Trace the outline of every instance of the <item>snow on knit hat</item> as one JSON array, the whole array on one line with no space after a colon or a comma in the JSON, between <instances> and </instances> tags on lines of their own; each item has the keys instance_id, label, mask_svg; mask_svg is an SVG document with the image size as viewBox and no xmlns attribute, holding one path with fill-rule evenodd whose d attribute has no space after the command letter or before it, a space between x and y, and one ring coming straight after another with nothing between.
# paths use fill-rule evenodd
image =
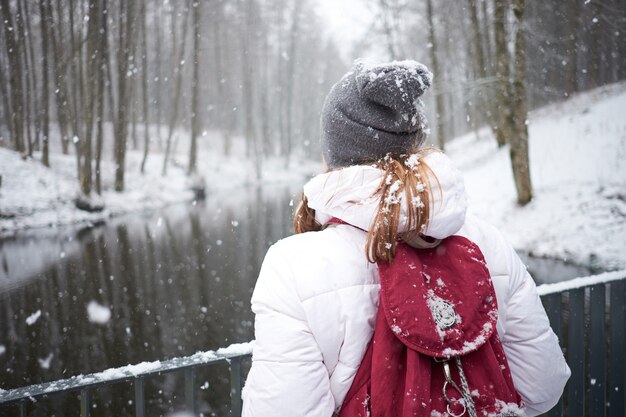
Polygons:
<instances>
[{"instance_id":1,"label":"snow on knit hat","mask_svg":"<svg viewBox=\"0 0 626 417\"><path fill-rule=\"evenodd\" d=\"M410 60L371 65L357 59L354 64L353 69L334 85L326 98L321 114L322 146L323 155L328 167L333 168L363 164L384 158L386 154L399 155L417 149L423 142L427 132L426 120L423 111L423 104L419 97L431 86L432 74L423 64Z\"/></svg>"}]
</instances>

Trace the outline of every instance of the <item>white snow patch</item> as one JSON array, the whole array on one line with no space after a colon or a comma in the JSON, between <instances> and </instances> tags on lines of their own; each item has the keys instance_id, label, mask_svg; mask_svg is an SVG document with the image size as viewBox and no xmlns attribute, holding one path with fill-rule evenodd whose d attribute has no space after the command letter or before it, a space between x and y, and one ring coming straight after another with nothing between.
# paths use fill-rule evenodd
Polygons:
<instances>
[{"instance_id":1,"label":"white snow patch","mask_svg":"<svg viewBox=\"0 0 626 417\"><path fill-rule=\"evenodd\" d=\"M608 283L617 280L626 279L626 269L623 270L608 272L592 276L575 278L570 280L554 283L541 285L536 288L540 296L557 293L569 290L581 288L602 283Z\"/></svg>"},{"instance_id":2,"label":"white snow patch","mask_svg":"<svg viewBox=\"0 0 626 417\"><path fill-rule=\"evenodd\" d=\"M111 311L109 307L102 305L95 301L90 301L87 306L87 310L88 316L89 321L93 323L104 324L110 320L111 316Z\"/></svg>"},{"instance_id":3,"label":"white snow patch","mask_svg":"<svg viewBox=\"0 0 626 417\"><path fill-rule=\"evenodd\" d=\"M254 341L250 341L252 342L238 343L232 344L227 347L218 349L216 352L218 355L227 356L234 356L251 354L254 345Z\"/></svg>"},{"instance_id":4,"label":"white snow patch","mask_svg":"<svg viewBox=\"0 0 626 417\"><path fill-rule=\"evenodd\" d=\"M507 403L501 400L496 400L496 407L497 411L494 416L504 415L519 416L526 416L526 413L523 408L518 405L520 404L512 403Z\"/></svg>"},{"instance_id":5,"label":"white snow patch","mask_svg":"<svg viewBox=\"0 0 626 417\"><path fill-rule=\"evenodd\" d=\"M129 372L134 375L143 374L153 370L158 369L161 365L161 361L157 361L150 362L144 362L134 365L129 365L125 367L125 371Z\"/></svg>"},{"instance_id":6,"label":"white snow patch","mask_svg":"<svg viewBox=\"0 0 626 417\"><path fill-rule=\"evenodd\" d=\"M6 347L4 345L0 345L0 355L3 355L6 351Z\"/></svg>"},{"instance_id":7,"label":"white snow patch","mask_svg":"<svg viewBox=\"0 0 626 417\"><path fill-rule=\"evenodd\" d=\"M37 310L36 312L27 317L25 321L28 326L30 326L37 322L41 315L41 310Z\"/></svg>"},{"instance_id":8,"label":"white snow patch","mask_svg":"<svg viewBox=\"0 0 626 417\"><path fill-rule=\"evenodd\" d=\"M51 360L53 359L54 355L53 353L49 353L49 355L45 358L39 358L38 360L39 366L43 369L48 369L50 368Z\"/></svg>"},{"instance_id":9,"label":"white snow patch","mask_svg":"<svg viewBox=\"0 0 626 417\"><path fill-rule=\"evenodd\" d=\"M446 147L447 153L463 172L470 205L469 212L487 220L502 231L516 249L524 250L538 256L566 259L585 266L592 262L605 268L617 269L626 268L626 153L626 120L623 116L623 110L626 106L626 82L621 82L576 95L571 99L532 111L529 117L529 137L530 169L534 192L533 200L524 207L517 206L508 146L498 149L494 138L487 128L453 139Z\"/></svg>"}]
</instances>

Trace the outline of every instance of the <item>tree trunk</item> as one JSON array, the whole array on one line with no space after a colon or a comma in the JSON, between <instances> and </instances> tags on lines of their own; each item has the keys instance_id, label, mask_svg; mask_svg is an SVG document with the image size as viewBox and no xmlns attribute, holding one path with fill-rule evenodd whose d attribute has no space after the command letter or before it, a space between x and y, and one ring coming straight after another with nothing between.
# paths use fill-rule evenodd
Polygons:
<instances>
[{"instance_id":1,"label":"tree trunk","mask_svg":"<svg viewBox=\"0 0 626 417\"><path fill-rule=\"evenodd\" d=\"M506 7L505 0L495 0L494 23L495 40L496 80L496 110L497 126L495 130L497 143L499 147L505 145L508 136L510 132L506 132L506 120L509 116L510 110L509 94L508 94L510 70L510 57L506 42Z\"/></svg>"},{"instance_id":2,"label":"tree trunk","mask_svg":"<svg viewBox=\"0 0 626 417\"><path fill-rule=\"evenodd\" d=\"M31 14L29 10L29 1L27 0L24 3L25 22L27 37L29 62L31 62L31 67L29 71L30 75L30 90L34 93L29 95L29 99L32 94L33 108L33 126L35 130L34 145L39 150L41 143L40 144L41 137L41 124L40 126L41 119L39 116L40 111L37 104L40 103L37 93L39 90L36 69L37 65L35 59L34 47L33 45L35 41L33 38L34 33L31 28L30 18ZM44 87L47 88L47 83Z\"/></svg>"},{"instance_id":3,"label":"tree trunk","mask_svg":"<svg viewBox=\"0 0 626 417\"><path fill-rule=\"evenodd\" d=\"M434 79L435 80L434 85L436 105L436 120L438 145L441 150L445 150L445 144L446 140L445 136L444 115L444 99L441 80L442 80L443 75L440 69L437 53L437 39L436 41L432 4L432 0L427 0L427 11L429 26L430 55L433 73L435 74Z\"/></svg>"},{"instance_id":4,"label":"tree trunk","mask_svg":"<svg viewBox=\"0 0 626 417\"><path fill-rule=\"evenodd\" d=\"M23 100L22 77L23 71L21 63L20 51L17 44L14 34L16 32L10 7L9 0L0 0L0 7L2 14L5 37L6 48L9 64L9 76L10 90L11 108L10 131L15 150L19 152L24 152L23 133Z\"/></svg>"},{"instance_id":5,"label":"tree trunk","mask_svg":"<svg viewBox=\"0 0 626 417\"><path fill-rule=\"evenodd\" d=\"M602 59L601 28L601 24L598 17L599 11L599 7L596 1L588 3L587 8L587 20L590 26L589 31L590 32L588 61L587 66L587 75L588 79L584 88L588 89L594 88L600 85L600 78Z\"/></svg>"},{"instance_id":6,"label":"tree trunk","mask_svg":"<svg viewBox=\"0 0 626 417\"><path fill-rule=\"evenodd\" d=\"M2 59L5 57L0 52L0 94L2 98L2 103L3 117L2 124L6 124L7 129L10 136L12 135L11 110L11 105L8 88L8 82L5 76L6 66ZM4 43L4 37L2 31L0 31L0 42ZM0 145L5 146L4 141L4 137L0 137Z\"/></svg>"},{"instance_id":7,"label":"tree trunk","mask_svg":"<svg viewBox=\"0 0 626 417\"><path fill-rule=\"evenodd\" d=\"M222 44L223 44L221 24L223 5L222 0L218 0L218 14L215 18L212 23L214 34L214 44L215 80L217 88L217 102L224 104L217 106L217 113L222 133L223 145L223 154L226 158L230 155L231 145L231 135L233 114L231 100L231 96L226 90L226 85L227 79L224 77Z\"/></svg>"},{"instance_id":8,"label":"tree trunk","mask_svg":"<svg viewBox=\"0 0 626 417\"><path fill-rule=\"evenodd\" d=\"M117 115L115 124L114 145L115 171L115 191L120 192L124 191L125 162L128 131L128 119L130 107L130 85L128 85L128 79L129 63L132 51L134 15L135 3L128 0L120 4L120 14L124 18L120 18L119 39L119 48L117 58L118 69L117 73L118 77L118 92Z\"/></svg>"},{"instance_id":9,"label":"tree trunk","mask_svg":"<svg viewBox=\"0 0 626 417\"><path fill-rule=\"evenodd\" d=\"M41 63L42 69L42 76L41 119L41 127L43 132L42 155L42 163L46 166L50 166L49 157L49 85L48 74L49 70L48 65L48 38L46 26L50 24L47 4L46 0L39 0L40 19L41 31L41 38L42 58Z\"/></svg>"},{"instance_id":10,"label":"tree trunk","mask_svg":"<svg viewBox=\"0 0 626 417\"><path fill-rule=\"evenodd\" d=\"M385 35L388 53L391 60L396 60L398 57L397 49L398 45L397 45L395 33L395 29L391 21L392 19L390 7L387 0L379 0L379 6L381 10L383 28Z\"/></svg>"},{"instance_id":11,"label":"tree trunk","mask_svg":"<svg viewBox=\"0 0 626 417\"><path fill-rule=\"evenodd\" d=\"M254 77L252 61L253 63L252 51L256 50L253 46L253 29L256 23L255 18L255 6L252 0L247 0L245 13L246 23L246 27L244 30L244 45L242 49L243 83L243 100L245 120L246 154L253 160L256 180L261 178L261 155L259 154L258 143L254 121L254 107L253 75Z\"/></svg>"},{"instance_id":12,"label":"tree trunk","mask_svg":"<svg viewBox=\"0 0 626 417\"><path fill-rule=\"evenodd\" d=\"M285 155L284 155L286 166L288 166L292 151L293 143L293 101L296 67L295 63L298 44L300 33L299 27L302 1L297 1L294 5L292 16L290 32L289 57L287 75L286 108L286 140Z\"/></svg>"},{"instance_id":13,"label":"tree trunk","mask_svg":"<svg viewBox=\"0 0 626 417\"><path fill-rule=\"evenodd\" d=\"M95 189L98 194L102 194L101 177L101 169L100 165L102 156L103 138L104 107L105 95L105 80L107 72L109 56L108 49L108 29L107 16L101 16L100 21L99 40L98 69L98 73L96 91L97 101L96 138L95 161ZM107 10L107 0L101 0L101 10Z\"/></svg>"},{"instance_id":14,"label":"tree trunk","mask_svg":"<svg viewBox=\"0 0 626 417\"><path fill-rule=\"evenodd\" d=\"M261 103L260 104L261 108L260 112L262 137L261 142L262 143L261 150L264 157L268 157L271 156L272 152L271 115L272 111L270 109L270 94L262 94L260 98ZM270 91L271 86L270 71L270 66L271 46L267 35L262 36L262 44L261 51L263 59L261 66L261 79L260 84L262 91Z\"/></svg>"},{"instance_id":15,"label":"tree trunk","mask_svg":"<svg viewBox=\"0 0 626 417\"><path fill-rule=\"evenodd\" d=\"M84 134L79 147L82 154L81 177L81 190L85 197L89 198L92 190L93 179L92 170L92 141L93 131L96 109L96 102L99 98L97 88L99 73L101 70L99 57L101 53L99 39L100 35L102 12L100 9L101 3L99 0L90 0L88 6L87 55L87 72L86 81L87 85L84 105Z\"/></svg>"},{"instance_id":16,"label":"tree trunk","mask_svg":"<svg viewBox=\"0 0 626 417\"><path fill-rule=\"evenodd\" d=\"M50 38L52 46L53 69L54 75L55 98L57 110L57 119L61 136L62 154L69 154L69 142L70 144L68 119L69 113L67 102L66 68L64 60L63 54L58 44L65 42L62 36L62 28L63 24L59 6L57 10L58 21L54 22L51 0L46 0L46 5L48 12L49 23L47 25L47 31L46 35ZM54 33L56 27L58 31L58 35Z\"/></svg>"},{"instance_id":17,"label":"tree trunk","mask_svg":"<svg viewBox=\"0 0 626 417\"><path fill-rule=\"evenodd\" d=\"M142 51L141 61L142 59L142 104L144 128L144 145L143 154L140 171L143 175L145 172L145 165L148 157L150 141L149 126L149 106L148 83L148 79L149 75L148 70L148 48L146 31L147 33L147 16L144 0L140 4L141 33Z\"/></svg>"},{"instance_id":18,"label":"tree trunk","mask_svg":"<svg viewBox=\"0 0 626 417\"><path fill-rule=\"evenodd\" d=\"M70 70L72 82L72 86L69 90L71 93L71 114L70 120L73 127L73 131L78 140L73 140L77 148L77 157L81 156L78 149L80 140L82 139L83 133L80 128L79 123L81 119L79 115L79 104L83 104L79 100L79 93L82 88L81 81L79 74L79 63L81 59L82 49L82 44L76 40L74 24L74 0L69 0L69 4L68 8L69 14L69 32L71 56ZM80 167L80 160L77 165ZM68 94L67 98L70 98Z\"/></svg>"},{"instance_id":19,"label":"tree trunk","mask_svg":"<svg viewBox=\"0 0 626 417\"><path fill-rule=\"evenodd\" d=\"M84 180L83 178L84 172L81 167L82 163L82 148L84 139L83 132L80 128L79 105L79 93L82 89L82 77L79 77L79 63L82 59L82 42L76 42L74 30L74 0L69 0L69 4L68 8L69 14L69 35L72 54L70 69L73 86L70 90L71 92L71 101L72 115L70 119L73 128L76 162L77 176L82 187Z\"/></svg>"},{"instance_id":20,"label":"tree trunk","mask_svg":"<svg viewBox=\"0 0 626 417\"><path fill-rule=\"evenodd\" d=\"M159 149L163 151L163 146L161 134L162 120L162 91L164 88L162 69L161 44L163 42L162 29L164 25L163 18L163 12L162 8L159 8L158 17L158 21L156 12L153 25L154 24L157 28L155 47L155 55L157 62L156 70L157 72L157 81L154 86L156 93L156 133Z\"/></svg>"},{"instance_id":21,"label":"tree trunk","mask_svg":"<svg viewBox=\"0 0 626 417\"><path fill-rule=\"evenodd\" d=\"M188 175L195 173L197 165L197 137L199 133L199 120L198 116L199 108L199 93L200 85L199 64L200 56L199 52L200 48L200 35L199 31L200 23L200 8L201 2L197 2L192 5L193 11L193 42L192 83L191 123L191 139L188 170Z\"/></svg>"},{"instance_id":22,"label":"tree trunk","mask_svg":"<svg viewBox=\"0 0 626 417\"><path fill-rule=\"evenodd\" d=\"M513 10L517 27L515 43L515 76L513 81L512 120L512 125L514 132L510 139L510 153L513 172L518 198L518 204L524 205L531 201L533 195L530 174L528 144L528 131L527 120L528 116L526 86L525 39L524 16L526 4L524 0L513 0Z\"/></svg>"},{"instance_id":23,"label":"tree trunk","mask_svg":"<svg viewBox=\"0 0 626 417\"><path fill-rule=\"evenodd\" d=\"M179 105L181 93L182 77L183 69L188 25L189 7L190 1L187 5L185 10L183 22L183 28L181 44L175 65L175 87L173 103L171 104L170 115L168 130L168 135L166 141L166 147L163 164L162 173L163 176L167 175L167 167L171 149L172 136L178 119Z\"/></svg>"},{"instance_id":24,"label":"tree trunk","mask_svg":"<svg viewBox=\"0 0 626 417\"><path fill-rule=\"evenodd\" d=\"M487 68L487 63L485 57L485 51L490 45L483 45L478 15L478 7L477 0L468 0L468 6L470 10L470 17L472 29L472 33L474 74L474 80L476 86L478 101L473 107L476 108L474 112L475 116L482 113L482 119L493 129L494 137L497 137L497 125L492 108L492 102L487 84L487 79L488 75ZM475 128L479 127L475 123Z\"/></svg>"},{"instance_id":25,"label":"tree trunk","mask_svg":"<svg viewBox=\"0 0 626 417\"><path fill-rule=\"evenodd\" d=\"M25 20L28 20L28 15L25 14L23 7L23 0L19 0L17 3L16 24L17 28L17 39L18 49L22 51L21 56L24 72L22 82L23 89L22 96L24 110L23 119L19 121L22 125L22 128L26 135L26 151L28 156L32 157L33 149L32 121L31 94L34 90L32 84L32 75L34 68L30 62L28 54L28 46L32 47L32 42L27 42L25 24Z\"/></svg>"},{"instance_id":26,"label":"tree trunk","mask_svg":"<svg viewBox=\"0 0 626 417\"><path fill-rule=\"evenodd\" d=\"M569 3L567 19L568 31L569 32L567 36L568 44L566 52L567 56L566 83L566 93L569 96L578 91L578 42L578 28L580 24L580 9L579 0L574 0Z\"/></svg>"}]
</instances>

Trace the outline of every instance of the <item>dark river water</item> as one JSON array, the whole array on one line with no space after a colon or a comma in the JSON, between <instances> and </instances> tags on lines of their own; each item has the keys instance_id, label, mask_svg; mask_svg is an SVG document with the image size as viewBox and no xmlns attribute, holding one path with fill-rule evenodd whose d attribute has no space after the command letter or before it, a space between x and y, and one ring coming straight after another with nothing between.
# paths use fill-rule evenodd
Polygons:
<instances>
[{"instance_id":1,"label":"dark river water","mask_svg":"<svg viewBox=\"0 0 626 417\"><path fill-rule=\"evenodd\" d=\"M101 225L79 229L40 230L0 241L0 388L7 389L89 373L123 365L189 355L201 350L214 349L253 339L253 317L248 303L265 252L270 245L291 232L291 216L302 184L236 190L215 195L195 204L177 205L149 214L136 214L118 218ZM228 366L219 364L198 372L198 409L204 415L228 415ZM166 415L183 407L182 375L170 374L146 380L148 416ZM94 392L92 416L134 416L132 384L119 384ZM556 261L523 257L539 282L552 282L588 274L593 271ZM30 416L79 416L77 394L43 400L28 407ZM19 416L16 406L0 408L0 416Z\"/></svg>"}]
</instances>

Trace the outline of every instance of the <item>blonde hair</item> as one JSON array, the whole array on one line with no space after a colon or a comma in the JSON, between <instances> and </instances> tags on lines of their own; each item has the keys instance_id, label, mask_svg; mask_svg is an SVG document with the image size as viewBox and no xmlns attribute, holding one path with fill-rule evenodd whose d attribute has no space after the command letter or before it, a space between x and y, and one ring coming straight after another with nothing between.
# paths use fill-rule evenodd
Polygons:
<instances>
[{"instance_id":1,"label":"blonde hair","mask_svg":"<svg viewBox=\"0 0 626 417\"><path fill-rule=\"evenodd\" d=\"M423 160L426 155L439 150L430 147L421 149L413 153L396 157L388 155L372 164L382 170L384 174L374 195L381 195L377 211L367 235L366 250L367 259L371 262L383 261L390 262L394 259L398 238L409 240L426 230L430 213L430 206L432 193L431 182L439 184L435 174ZM296 233L322 230L324 226L315 221L315 211L309 207L306 197L303 193L294 218L294 228ZM400 236L398 230L400 219L402 199L407 209L409 232Z\"/></svg>"}]
</instances>

